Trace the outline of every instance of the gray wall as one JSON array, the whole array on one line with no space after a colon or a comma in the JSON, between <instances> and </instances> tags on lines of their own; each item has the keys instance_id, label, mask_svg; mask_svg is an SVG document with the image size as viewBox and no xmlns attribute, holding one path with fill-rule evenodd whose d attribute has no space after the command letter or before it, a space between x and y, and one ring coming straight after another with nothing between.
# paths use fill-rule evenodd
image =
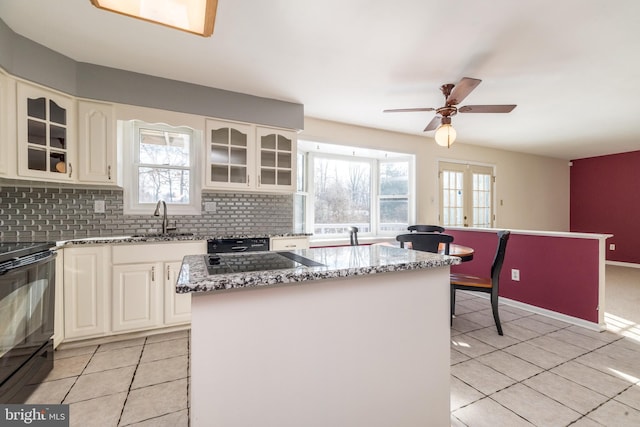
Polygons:
<instances>
[{"instance_id":1,"label":"gray wall","mask_svg":"<svg viewBox=\"0 0 640 427\"><path fill-rule=\"evenodd\" d=\"M133 216L123 215L123 192L119 189L79 188L75 186L58 186L44 187L42 183L32 182L30 186L4 185L0 183L0 241L55 241L78 238L128 235L160 230L161 219L153 216L153 208L147 216ZM190 232L204 236L230 236L291 233L293 229L293 195L202 192L202 202L216 202L217 211L213 213L203 212L201 216L173 216L169 206L168 215L171 225L177 225L179 232ZM105 213L94 213L94 200L105 200Z\"/></svg>"},{"instance_id":2,"label":"gray wall","mask_svg":"<svg viewBox=\"0 0 640 427\"><path fill-rule=\"evenodd\" d=\"M304 106L300 104L259 97L157 77L85 63L80 63L30 40L12 31L4 22L0 19L0 66L12 75L56 89L71 95L92 99L161 109L298 130L303 129L304 123Z\"/></svg>"}]
</instances>

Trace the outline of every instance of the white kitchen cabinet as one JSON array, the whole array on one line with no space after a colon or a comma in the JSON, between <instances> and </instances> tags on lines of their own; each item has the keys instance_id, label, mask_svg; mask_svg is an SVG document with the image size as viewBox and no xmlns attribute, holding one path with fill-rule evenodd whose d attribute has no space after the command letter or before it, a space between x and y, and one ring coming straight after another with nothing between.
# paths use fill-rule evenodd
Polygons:
<instances>
[{"instance_id":1,"label":"white kitchen cabinet","mask_svg":"<svg viewBox=\"0 0 640 427\"><path fill-rule=\"evenodd\" d=\"M300 249L309 249L309 236L285 236L283 237L272 237L270 240L270 250L275 251L293 250Z\"/></svg>"},{"instance_id":2,"label":"white kitchen cabinet","mask_svg":"<svg viewBox=\"0 0 640 427\"><path fill-rule=\"evenodd\" d=\"M69 247L64 249L64 285L63 289L64 309L64 334L65 340L69 339L86 338L101 336L109 332L108 317L110 304L109 299L109 252L107 246L84 246L82 247Z\"/></svg>"},{"instance_id":3,"label":"white kitchen cabinet","mask_svg":"<svg viewBox=\"0 0 640 427\"><path fill-rule=\"evenodd\" d=\"M123 332L153 328L162 325L162 313L161 309L162 299L162 263L144 263L117 265L112 266L112 331L117 332Z\"/></svg>"},{"instance_id":4,"label":"white kitchen cabinet","mask_svg":"<svg viewBox=\"0 0 640 427\"><path fill-rule=\"evenodd\" d=\"M73 168L75 164L76 149L75 130L75 112L73 99L60 93L18 81L17 88L17 137L18 173L19 177L35 178L48 181L75 181L76 177Z\"/></svg>"},{"instance_id":5,"label":"white kitchen cabinet","mask_svg":"<svg viewBox=\"0 0 640 427\"><path fill-rule=\"evenodd\" d=\"M54 290L55 288L54 303L54 326L53 343L54 349L64 340L64 313L65 315L64 306L64 251L61 249L56 251L57 254L55 264L55 283Z\"/></svg>"},{"instance_id":6,"label":"white kitchen cabinet","mask_svg":"<svg viewBox=\"0 0 640 427\"><path fill-rule=\"evenodd\" d=\"M295 192L296 150L297 143L295 132L278 129L262 127L256 127L257 151L258 188L266 190L288 191Z\"/></svg>"},{"instance_id":7,"label":"white kitchen cabinet","mask_svg":"<svg viewBox=\"0 0 640 427\"><path fill-rule=\"evenodd\" d=\"M205 187L215 189L230 189L260 191L289 192L295 191L296 152L297 146L296 133L288 130L264 127L247 124L207 119L205 137L207 154Z\"/></svg>"},{"instance_id":8,"label":"white kitchen cabinet","mask_svg":"<svg viewBox=\"0 0 640 427\"><path fill-rule=\"evenodd\" d=\"M9 143L9 112L8 89L8 78L0 72L0 175L6 175L8 171Z\"/></svg>"},{"instance_id":9,"label":"white kitchen cabinet","mask_svg":"<svg viewBox=\"0 0 640 427\"><path fill-rule=\"evenodd\" d=\"M112 327L114 332L135 331L190 323L191 294L176 294L175 288L183 257L187 255L206 254L206 241L190 242L178 242L150 244L112 245L113 278L112 293Z\"/></svg>"},{"instance_id":10,"label":"white kitchen cabinet","mask_svg":"<svg viewBox=\"0 0 640 427\"><path fill-rule=\"evenodd\" d=\"M176 293L176 285L182 262L177 260L176 262L168 262L164 263L164 308L164 323L167 325L189 323L191 319L191 293L179 294Z\"/></svg>"},{"instance_id":11,"label":"white kitchen cabinet","mask_svg":"<svg viewBox=\"0 0 640 427\"><path fill-rule=\"evenodd\" d=\"M248 189L255 188L256 177L254 164L255 158L255 141L254 130L251 125L231 122L212 120L206 120L206 127L205 146L207 151L206 176L205 187L227 189Z\"/></svg>"},{"instance_id":12,"label":"white kitchen cabinet","mask_svg":"<svg viewBox=\"0 0 640 427\"><path fill-rule=\"evenodd\" d=\"M79 157L78 172L79 180L84 183L94 183L116 185L116 157L115 124L112 104L78 100L78 153Z\"/></svg>"}]
</instances>

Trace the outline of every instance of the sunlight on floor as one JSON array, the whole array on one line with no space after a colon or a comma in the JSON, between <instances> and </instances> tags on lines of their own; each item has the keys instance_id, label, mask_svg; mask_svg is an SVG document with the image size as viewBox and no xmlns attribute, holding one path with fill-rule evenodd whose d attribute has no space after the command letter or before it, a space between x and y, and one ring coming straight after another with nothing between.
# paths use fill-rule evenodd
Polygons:
<instances>
[{"instance_id":1,"label":"sunlight on floor","mask_svg":"<svg viewBox=\"0 0 640 427\"><path fill-rule=\"evenodd\" d=\"M634 340L640 343L640 325L632 321L630 321L610 313L605 313L605 321L608 330L617 333L626 337Z\"/></svg>"}]
</instances>

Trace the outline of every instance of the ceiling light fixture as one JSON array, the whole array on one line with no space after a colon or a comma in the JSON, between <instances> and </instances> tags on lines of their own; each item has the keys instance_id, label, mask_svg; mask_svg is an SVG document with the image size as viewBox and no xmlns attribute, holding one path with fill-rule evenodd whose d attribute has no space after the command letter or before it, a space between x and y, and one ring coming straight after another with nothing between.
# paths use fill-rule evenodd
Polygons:
<instances>
[{"instance_id":1,"label":"ceiling light fixture","mask_svg":"<svg viewBox=\"0 0 640 427\"><path fill-rule=\"evenodd\" d=\"M456 130L451 126L451 117L443 117L441 121L443 123L436 129L435 136L435 140L438 145L449 148L454 142L456 138Z\"/></svg>"},{"instance_id":2,"label":"ceiling light fixture","mask_svg":"<svg viewBox=\"0 0 640 427\"><path fill-rule=\"evenodd\" d=\"M127 1L119 0L90 0L93 5L102 9L166 26L206 37L212 36L217 6L217 0L131 0Z\"/></svg>"}]
</instances>

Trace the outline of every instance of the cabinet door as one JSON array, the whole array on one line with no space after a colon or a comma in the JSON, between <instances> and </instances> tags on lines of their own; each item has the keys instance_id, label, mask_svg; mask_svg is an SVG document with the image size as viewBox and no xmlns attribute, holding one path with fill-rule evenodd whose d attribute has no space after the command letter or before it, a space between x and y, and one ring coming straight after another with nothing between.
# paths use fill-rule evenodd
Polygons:
<instances>
[{"instance_id":1,"label":"cabinet door","mask_svg":"<svg viewBox=\"0 0 640 427\"><path fill-rule=\"evenodd\" d=\"M78 101L78 130L78 152L79 156L78 173L80 181L105 184L116 184L116 148L112 105L85 101Z\"/></svg>"},{"instance_id":2,"label":"cabinet door","mask_svg":"<svg viewBox=\"0 0 640 427\"><path fill-rule=\"evenodd\" d=\"M257 151L258 169L258 187L262 189L285 191L295 191L296 146L297 142L295 133L290 131L258 127L256 128L258 147Z\"/></svg>"},{"instance_id":3,"label":"cabinet door","mask_svg":"<svg viewBox=\"0 0 640 427\"><path fill-rule=\"evenodd\" d=\"M18 175L56 181L71 181L75 180L73 168L75 158L74 121L74 104L71 98L44 89L18 82L17 91L17 97Z\"/></svg>"},{"instance_id":4,"label":"cabinet door","mask_svg":"<svg viewBox=\"0 0 640 427\"><path fill-rule=\"evenodd\" d=\"M116 332L146 329L156 327L161 324L161 305L162 291L160 287L163 282L162 275L162 263L146 263L140 264L114 265L112 269L113 278L112 291L112 330Z\"/></svg>"},{"instance_id":5,"label":"cabinet door","mask_svg":"<svg viewBox=\"0 0 640 427\"><path fill-rule=\"evenodd\" d=\"M254 173L255 164L254 159L255 141L251 125L221 121L207 120L205 137L207 153L207 166L205 187L214 188L235 188L239 189L256 188L256 179Z\"/></svg>"},{"instance_id":6,"label":"cabinet door","mask_svg":"<svg viewBox=\"0 0 640 427\"><path fill-rule=\"evenodd\" d=\"M164 306L164 324L170 324L189 323L191 319L191 294L176 294L176 284L182 262L168 262L164 264L165 285Z\"/></svg>"},{"instance_id":7,"label":"cabinet door","mask_svg":"<svg viewBox=\"0 0 640 427\"><path fill-rule=\"evenodd\" d=\"M101 336L107 332L107 315L108 299L106 295L106 274L104 249L100 247L88 247L84 248L64 248L64 285L63 289L64 309L64 331L65 339L85 337Z\"/></svg>"}]
</instances>

